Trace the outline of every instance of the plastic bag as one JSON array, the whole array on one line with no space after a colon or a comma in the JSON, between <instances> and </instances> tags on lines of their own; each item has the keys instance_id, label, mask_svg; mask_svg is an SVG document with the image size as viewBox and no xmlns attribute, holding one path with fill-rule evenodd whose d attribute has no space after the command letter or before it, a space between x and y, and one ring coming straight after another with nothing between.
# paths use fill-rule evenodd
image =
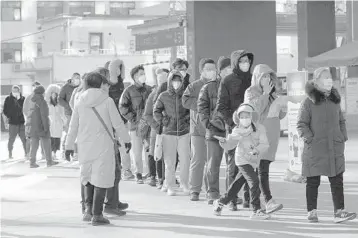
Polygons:
<instances>
[{"instance_id":1,"label":"plastic bag","mask_svg":"<svg viewBox=\"0 0 358 238\"><path fill-rule=\"evenodd\" d=\"M154 157L155 161L160 161L158 160L162 159L163 155L163 146L162 142L163 138L163 135L156 135L156 139L154 153Z\"/></svg>"}]
</instances>

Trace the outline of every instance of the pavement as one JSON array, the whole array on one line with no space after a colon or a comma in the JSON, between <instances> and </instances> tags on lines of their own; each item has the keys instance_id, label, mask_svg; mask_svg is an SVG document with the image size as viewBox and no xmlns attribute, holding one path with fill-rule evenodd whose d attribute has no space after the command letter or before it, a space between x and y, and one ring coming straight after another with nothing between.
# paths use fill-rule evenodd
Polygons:
<instances>
[{"instance_id":1,"label":"pavement","mask_svg":"<svg viewBox=\"0 0 358 238\"><path fill-rule=\"evenodd\" d=\"M55 238L102 237L106 238L117 237L139 238L146 237L169 237L174 238L191 237L195 238L204 237L222 238L227 237L270 237L286 238L293 237L358 238L358 220L343 224L334 224L330 189L327 179L323 179L319 196L319 213L320 223L311 224L306 221L305 198L305 184L285 182L282 178L287 167L287 138L282 138L280 144L277 155L277 161L272 164L270 174L271 190L275 199L284 204L284 209L272 216L271 220L263 221L253 221L249 219L250 210L240 208L238 212L233 212L225 209L221 217L213 216L212 207L206 204L202 193L200 202L191 202L188 197L179 192L178 196L170 197L156 189L146 185L138 185L133 181L121 181L120 186L120 200L130 204L127 215L122 217L108 217L111 221L111 225L99 227L93 227L81 220L79 173L78 164L61 162L59 166L45 168L45 162L40 162L40 169L30 169L28 163L22 158L21 144L17 141L15 145L16 150L14 162L7 159L7 140L2 138L0 143L1 175L0 191L1 195L1 238ZM345 200L347 210L358 212L357 204L358 190L358 139L353 139L347 143L346 151L347 163L345 177ZM220 184L223 193L225 179L225 164L222 164Z\"/></svg>"}]
</instances>

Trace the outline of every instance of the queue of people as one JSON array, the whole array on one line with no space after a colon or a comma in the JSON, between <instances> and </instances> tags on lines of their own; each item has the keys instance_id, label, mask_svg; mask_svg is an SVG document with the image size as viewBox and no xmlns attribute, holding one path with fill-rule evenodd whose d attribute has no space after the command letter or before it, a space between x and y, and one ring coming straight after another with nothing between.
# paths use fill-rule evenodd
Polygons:
<instances>
[{"instance_id":1,"label":"queue of people","mask_svg":"<svg viewBox=\"0 0 358 238\"><path fill-rule=\"evenodd\" d=\"M245 50L233 51L230 57L220 57L217 62L208 58L202 59L199 64L200 77L196 80L190 79L188 62L181 59L174 61L170 70L158 68L155 72L155 87L148 86L144 67L139 65L130 70L132 84L124 89L124 62L118 59L106 63L104 67L87 73L81 78L76 72L62 89L54 85L49 85L44 98L45 88L40 85L34 85L34 91L22 116L21 105L25 100L19 93L19 87L14 86L13 91L6 102L6 115L14 127L9 142L9 156L11 151L14 138L19 134L27 154L26 137L30 139L31 168L37 167L36 154L40 141L48 166L55 165L56 153L59 149L62 128L68 132L64 142L65 159L69 160L76 152L80 166L81 189L83 220L98 226L111 223L102 213L124 216L129 204L120 202L118 187L121 178L128 180L135 179L138 185L146 183L157 188L171 196L175 196L178 192L189 196L190 201L198 201L201 191L205 193L208 204L213 206L214 215L220 215L226 204L233 212L241 202L244 208L252 208L251 219L266 220L271 214L283 210L283 204L275 201L271 192L269 178L271 165L275 160L280 134L280 121L287 113L287 98L280 95L281 86L276 74L268 65L260 64L253 67L255 55ZM348 140L344 117L340 109L340 95L332 85L332 76L327 68L316 69L313 81L307 82L306 91L308 97L302 103L298 118L297 129L304 142L303 161L303 176L307 177L306 193L308 222L318 222L317 199L321 175L329 177L334 205L334 221L338 223L356 219L356 213L345 212L343 187L344 159L344 143ZM226 160L226 192L221 195L219 183L220 168L223 156ZM180 167L179 183L175 175L179 163ZM244 195L242 199L237 196L242 188ZM134 175L131 166L131 156L134 162ZM264 202L262 207L260 197L262 193ZM147 175L143 173L147 166ZM10 107L18 109L9 111Z\"/></svg>"}]
</instances>

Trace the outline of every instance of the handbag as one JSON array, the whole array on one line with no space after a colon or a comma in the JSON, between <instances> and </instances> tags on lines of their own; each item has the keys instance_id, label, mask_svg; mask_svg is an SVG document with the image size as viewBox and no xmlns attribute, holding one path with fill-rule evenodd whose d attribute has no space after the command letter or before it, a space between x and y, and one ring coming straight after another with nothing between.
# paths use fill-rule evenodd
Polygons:
<instances>
[{"instance_id":1,"label":"handbag","mask_svg":"<svg viewBox=\"0 0 358 238\"><path fill-rule=\"evenodd\" d=\"M162 159L163 155L163 136L162 134L158 135L157 133L156 138L154 153L154 157L155 161L160 161L158 160Z\"/></svg>"},{"instance_id":2,"label":"handbag","mask_svg":"<svg viewBox=\"0 0 358 238\"><path fill-rule=\"evenodd\" d=\"M104 122L102 118L96 109L97 108L92 107L92 109L97 117L100 121L107 133L110 137L113 142L114 146L114 148L116 164L118 167L119 171L121 171L121 166L118 155L120 146L121 146L118 140L115 139L110 132L108 128Z\"/></svg>"}]
</instances>

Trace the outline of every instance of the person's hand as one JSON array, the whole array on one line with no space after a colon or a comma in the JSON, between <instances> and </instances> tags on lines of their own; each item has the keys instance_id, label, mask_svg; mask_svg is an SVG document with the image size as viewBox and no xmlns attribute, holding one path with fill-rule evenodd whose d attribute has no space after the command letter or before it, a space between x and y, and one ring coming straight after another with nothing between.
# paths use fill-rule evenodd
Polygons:
<instances>
[{"instance_id":1,"label":"person's hand","mask_svg":"<svg viewBox=\"0 0 358 238\"><path fill-rule=\"evenodd\" d=\"M129 143L125 143L126 154L127 153L129 153L132 147L132 145L129 141Z\"/></svg>"},{"instance_id":2,"label":"person's hand","mask_svg":"<svg viewBox=\"0 0 358 238\"><path fill-rule=\"evenodd\" d=\"M271 92L274 87L274 82L273 84L272 80L269 82L264 84L263 86L263 90L264 94L268 94L267 95L271 93Z\"/></svg>"}]
</instances>

